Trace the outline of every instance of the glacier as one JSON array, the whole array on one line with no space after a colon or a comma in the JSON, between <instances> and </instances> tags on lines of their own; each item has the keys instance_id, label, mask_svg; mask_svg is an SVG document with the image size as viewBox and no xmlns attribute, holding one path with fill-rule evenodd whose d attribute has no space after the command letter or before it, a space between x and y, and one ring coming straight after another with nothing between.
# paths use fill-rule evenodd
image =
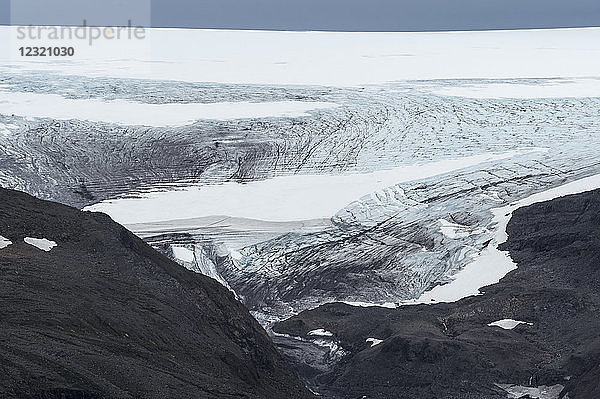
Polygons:
<instances>
[{"instance_id":1,"label":"glacier","mask_svg":"<svg viewBox=\"0 0 600 399\"><path fill-rule=\"evenodd\" d=\"M186 268L211 276L232 290L264 325L330 301L391 306L444 299L441 293L475 260L483 261L502 225L493 210L503 209L533 195L599 174L600 82L599 28L565 30L415 34L371 34L152 30L150 40L159 47L177 38L213 40L205 59L173 60L175 50L166 50L162 58L145 61L102 58L95 62L71 60L59 64L0 58L0 185L89 210L105 212ZM505 271L493 260L488 261L500 278ZM47 108L48 100L61 105L57 111ZM147 110L162 110L144 120ZM0 35L10 35L8 28L0 28Z\"/></svg>"}]
</instances>

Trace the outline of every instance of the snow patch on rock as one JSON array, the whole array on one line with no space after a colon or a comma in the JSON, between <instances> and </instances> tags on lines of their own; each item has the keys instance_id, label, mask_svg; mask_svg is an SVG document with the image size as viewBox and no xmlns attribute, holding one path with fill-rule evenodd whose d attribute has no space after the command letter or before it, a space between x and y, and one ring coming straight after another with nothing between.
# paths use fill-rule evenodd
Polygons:
<instances>
[{"instance_id":1,"label":"snow patch on rock","mask_svg":"<svg viewBox=\"0 0 600 399\"><path fill-rule=\"evenodd\" d=\"M316 330L309 331L307 334L307 335L312 336L320 336L329 337L333 336L333 333L323 329L314 329Z\"/></svg>"},{"instance_id":2,"label":"snow patch on rock","mask_svg":"<svg viewBox=\"0 0 600 399\"><path fill-rule=\"evenodd\" d=\"M487 325L491 327L494 326L502 328L502 329L511 330L518 326L519 325L524 324L529 325L533 325L533 323L529 323L527 322L510 319L502 319L489 324Z\"/></svg>"},{"instance_id":3,"label":"snow patch on rock","mask_svg":"<svg viewBox=\"0 0 600 399\"><path fill-rule=\"evenodd\" d=\"M0 249L3 249L7 247L12 244L12 242L6 238L0 235Z\"/></svg>"},{"instance_id":4,"label":"snow patch on rock","mask_svg":"<svg viewBox=\"0 0 600 399\"><path fill-rule=\"evenodd\" d=\"M400 302L396 303L392 302L374 303L369 302L351 301L342 301L342 303L352 306L361 307L380 307L385 308L392 309L396 308L400 306Z\"/></svg>"},{"instance_id":5,"label":"snow patch on rock","mask_svg":"<svg viewBox=\"0 0 600 399\"><path fill-rule=\"evenodd\" d=\"M42 239L36 238L26 237L25 239L24 237L24 242L37 248L44 251L48 252L52 250L53 248L57 246L57 243L53 241L43 238Z\"/></svg>"},{"instance_id":6,"label":"snow patch on rock","mask_svg":"<svg viewBox=\"0 0 600 399\"><path fill-rule=\"evenodd\" d=\"M377 345L378 345L383 342L383 340L375 338L367 338L366 341L367 343L371 343L371 346L369 347L373 347Z\"/></svg>"}]
</instances>

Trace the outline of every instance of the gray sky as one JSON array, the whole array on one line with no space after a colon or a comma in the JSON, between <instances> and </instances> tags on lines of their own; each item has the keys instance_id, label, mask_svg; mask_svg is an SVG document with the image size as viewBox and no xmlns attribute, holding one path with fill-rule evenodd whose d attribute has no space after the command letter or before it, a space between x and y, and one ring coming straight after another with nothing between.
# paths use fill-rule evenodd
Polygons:
<instances>
[{"instance_id":1,"label":"gray sky","mask_svg":"<svg viewBox=\"0 0 600 399\"><path fill-rule=\"evenodd\" d=\"M173 27L254 29L375 31L457 30L600 26L600 0L12 0L12 24L81 25L83 18L93 25L122 25L131 19L135 25ZM0 24L11 23L9 8L10 0L0 0Z\"/></svg>"}]
</instances>

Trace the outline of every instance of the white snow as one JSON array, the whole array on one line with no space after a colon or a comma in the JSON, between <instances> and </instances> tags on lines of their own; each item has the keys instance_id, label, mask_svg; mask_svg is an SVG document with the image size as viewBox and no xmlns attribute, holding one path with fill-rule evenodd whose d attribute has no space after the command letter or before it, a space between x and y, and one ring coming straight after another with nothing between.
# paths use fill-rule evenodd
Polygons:
<instances>
[{"instance_id":1,"label":"white snow","mask_svg":"<svg viewBox=\"0 0 600 399\"><path fill-rule=\"evenodd\" d=\"M243 257L243 255L238 251L234 249L230 249L229 251L231 258L238 261L242 259Z\"/></svg>"},{"instance_id":2,"label":"white snow","mask_svg":"<svg viewBox=\"0 0 600 399\"><path fill-rule=\"evenodd\" d=\"M498 245L505 242L509 238L505 230L512 215L516 209L536 203L550 200L567 195L580 193L600 188L600 175L594 175L532 195L509 205L499 208L493 209L493 222L496 226L495 236L485 250L472 262L453 276L453 281L448 284L437 286L421 295L417 300L407 302L407 304L445 302L454 302L466 297L480 294L479 288L496 283L508 273L517 267L507 252L498 250Z\"/></svg>"},{"instance_id":3,"label":"white snow","mask_svg":"<svg viewBox=\"0 0 600 399\"><path fill-rule=\"evenodd\" d=\"M12 242L6 238L0 235L0 249L3 249L7 247L12 244Z\"/></svg>"},{"instance_id":4,"label":"white snow","mask_svg":"<svg viewBox=\"0 0 600 399\"><path fill-rule=\"evenodd\" d=\"M391 309L396 308L401 304L399 303L390 302L380 303L361 302L359 301L343 301L341 302L352 306L363 307L376 307L387 308Z\"/></svg>"},{"instance_id":5,"label":"white snow","mask_svg":"<svg viewBox=\"0 0 600 399\"><path fill-rule=\"evenodd\" d=\"M366 341L367 343L371 343L371 347L378 345L384 341L376 338L367 338Z\"/></svg>"},{"instance_id":6,"label":"white snow","mask_svg":"<svg viewBox=\"0 0 600 399\"><path fill-rule=\"evenodd\" d=\"M57 244L57 243L53 241L43 238L42 239L36 238L26 237L25 239L24 237L24 242L37 248L44 251L48 252L58 245Z\"/></svg>"},{"instance_id":7,"label":"white snow","mask_svg":"<svg viewBox=\"0 0 600 399\"><path fill-rule=\"evenodd\" d=\"M184 262L194 262L195 257L194 256L194 252L191 250L185 247L179 246L171 246L171 248L175 257L176 258Z\"/></svg>"},{"instance_id":8,"label":"white snow","mask_svg":"<svg viewBox=\"0 0 600 399\"><path fill-rule=\"evenodd\" d=\"M96 99L70 99L54 94L33 93L0 91L0 114L20 116L24 117L51 118L59 120L69 120L73 119L129 125L139 125L159 127L188 125L198 120L229 120L251 118L282 117L298 117L307 116L309 111L335 107L337 104L322 102L286 101L270 102L242 102L149 104L123 100L104 101Z\"/></svg>"},{"instance_id":9,"label":"white snow","mask_svg":"<svg viewBox=\"0 0 600 399\"><path fill-rule=\"evenodd\" d=\"M538 148L530 148L508 152L484 154L423 164L401 166L393 169L361 174L335 175L299 175L279 177L241 184L234 182L217 185L191 185L170 191L157 191L141 194L141 198L124 198L104 201L84 209L108 213L115 221L123 224L145 223L219 215L269 221L294 221L329 218L352 201L374 192L399 183L433 176L491 161L510 158L518 155L547 150Z\"/></svg>"},{"instance_id":10,"label":"white snow","mask_svg":"<svg viewBox=\"0 0 600 399\"><path fill-rule=\"evenodd\" d=\"M307 334L307 335L312 336L316 336L329 337L333 336L333 333L325 330L323 329L314 329L316 330L309 331Z\"/></svg>"},{"instance_id":11,"label":"white snow","mask_svg":"<svg viewBox=\"0 0 600 399\"><path fill-rule=\"evenodd\" d=\"M523 99L546 98L571 98L600 97L600 79L561 79L547 81L542 84L506 83L487 83L451 86L433 90L434 93L439 95L472 98L510 98Z\"/></svg>"},{"instance_id":12,"label":"white snow","mask_svg":"<svg viewBox=\"0 0 600 399\"><path fill-rule=\"evenodd\" d=\"M0 27L0 43L8 43L5 52L0 52L0 64L34 70L52 70L66 75L77 74L95 77L119 77L204 82L275 84L307 84L351 86L401 80L455 79L468 78L513 78L598 77L600 72L600 28L458 32L369 32L293 32L169 29L146 29L146 40L99 40L91 47L80 41L61 41L61 45L77 47L76 57L57 63L54 58L30 60L19 56L18 48L23 46L23 40L17 40L17 27ZM40 46L56 44L38 41Z\"/></svg>"},{"instance_id":13,"label":"white snow","mask_svg":"<svg viewBox=\"0 0 600 399\"><path fill-rule=\"evenodd\" d=\"M513 329L520 324L533 325L532 323L510 319L502 319L504 320L498 320L487 325L490 326L494 326L502 328L502 329L511 330Z\"/></svg>"}]
</instances>

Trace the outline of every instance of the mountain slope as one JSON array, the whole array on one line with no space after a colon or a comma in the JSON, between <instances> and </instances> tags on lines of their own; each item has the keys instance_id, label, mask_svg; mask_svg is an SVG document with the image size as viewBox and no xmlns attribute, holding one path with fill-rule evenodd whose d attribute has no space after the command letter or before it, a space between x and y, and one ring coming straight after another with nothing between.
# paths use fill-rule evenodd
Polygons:
<instances>
[{"instance_id":1,"label":"mountain slope","mask_svg":"<svg viewBox=\"0 0 600 399\"><path fill-rule=\"evenodd\" d=\"M304 398L312 397L291 372L264 331L232 294L214 280L188 271L158 253L104 214L85 213L66 206L40 200L19 192L0 189L0 235L13 242L0 251L0 396L27 398ZM42 238L57 242L57 246L47 252L24 242L25 237Z\"/></svg>"},{"instance_id":2,"label":"mountain slope","mask_svg":"<svg viewBox=\"0 0 600 399\"><path fill-rule=\"evenodd\" d=\"M539 397L555 399L567 394L572 399L597 399L600 391L600 320L597 313L600 308L600 189L519 208L514 212L507 229L510 239L500 248L508 251L518 267L496 284L483 288L483 295L466 298L457 302L400 307L396 309L360 308L338 303L329 304L302 313L274 326L273 330L277 333L300 337L302 341L279 337L282 349L288 353L306 379L319 391L344 397L390 398L402 391L402 398L500 399L512 392L514 397ZM324 361L316 356L308 359L296 356L299 347L315 340L314 331L327 330L329 335L318 339L333 341L338 352L343 354L337 362ZM524 322L515 326L503 321L507 319ZM539 390L549 390L553 393L541 397Z\"/></svg>"}]
</instances>

